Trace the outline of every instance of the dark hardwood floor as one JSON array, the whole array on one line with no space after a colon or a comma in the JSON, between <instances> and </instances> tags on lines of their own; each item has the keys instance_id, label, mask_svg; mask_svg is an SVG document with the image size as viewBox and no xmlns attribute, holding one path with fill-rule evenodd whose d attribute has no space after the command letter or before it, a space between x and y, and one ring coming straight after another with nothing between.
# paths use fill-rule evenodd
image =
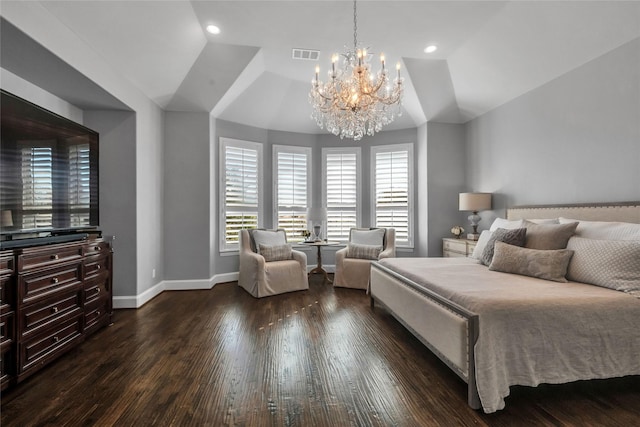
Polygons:
<instances>
[{"instance_id":1,"label":"dark hardwood floor","mask_svg":"<svg viewBox=\"0 0 640 427\"><path fill-rule=\"evenodd\" d=\"M212 290L165 292L138 310L116 310L114 325L104 329L36 375L1 396L1 426L114 426L472 426L566 425L585 426L640 426L640 377L634 377L531 388L513 387L504 411L487 415L466 406L466 385L382 308L371 309L364 291L332 288L313 276L310 290L256 300L233 283L216 285Z\"/></svg>"}]
</instances>

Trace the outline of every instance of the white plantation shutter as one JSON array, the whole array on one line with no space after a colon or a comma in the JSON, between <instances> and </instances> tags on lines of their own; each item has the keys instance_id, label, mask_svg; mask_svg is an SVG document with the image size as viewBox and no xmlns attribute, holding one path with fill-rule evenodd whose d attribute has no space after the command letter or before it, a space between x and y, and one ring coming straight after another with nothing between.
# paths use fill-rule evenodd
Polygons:
<instances>
[{"instance_id":1,"label":"white plantation shutter","mask_svg":"<svg viewBox=\"0 0 640 427\"><path fill-rule=\"evenodd\" d=\"M360 149L356 148L342 149L323 149L324 204L327 209L327 239L344 242L348 241L350 228L358 226L360 209L359 182L360 160Z\"/></svg>"},{"instance_id":2,"label":"white plantation shutter","mask_svg":"<svg viewBox=\"0 0 640 427\"><path fill-rule=\"evenodd\" d=\"M274 212L277 224L276 228L280 228L286 230L288 242L298 242L304 239L303 233L307 228L306 211L311 190L309 176L311 152L310 148L284 146L274 145L274 198L277 202L274 207Z\"/></svg>"},{"instance_id":3,"label":"white plantation shutter","mask_svg":"<svg viewBox=\"0 0 640 427\"><path fill-rule=\"evenodd\" d=\"M261 189L260 182L261 178L262 146L256 143L221 138L223 182L221 194L223 199L221 204L223 212L221 216L223 220L221 242L221 250L233 250L239 248L239 230L245 228L256 228L260 225L261 199Z\"/></svg>"},{"instance_id":4,"label":"white plantation shutter","mask_svg":"<svg viewBox=\"0 0 640 427\"><path fill-rule=\"evenodd\" d=\"M70 224L71 227L90 226L90 220L91 181L90 170L90 148L89 144L70 145L68 154L69 162L69 188Z\"/></svg>"},{"instance_id":5,"label":"white plantation shutter","mask_svg":"<svg viewBox=\"0 0 640 427\"><path fill-rule=\"evenodd\" d=\"M396 232L396 246L413 246L412 213L411 209L412 203L411 197L413 193L412 188L412 144L407 144L372 147L372 161L374 168L374 223L376 227L394 228Z\"/></svg>"},{"instance_id":6,"label":"white plantation shutter","mask_svg":"<svg viewBox=\"0 0 640 427\"><path fill-rule=\"evenodd\" d=\"M53 206L53 188L52 179L53 157L52 148L46 147L26 147L21 150L22 155L21 164L21 175L23 183L22 205L23 209L22 222L22 228L26 229L43 228L49 228L53 226L53 218L52 214Z\"/></svg>"}]
</instances>

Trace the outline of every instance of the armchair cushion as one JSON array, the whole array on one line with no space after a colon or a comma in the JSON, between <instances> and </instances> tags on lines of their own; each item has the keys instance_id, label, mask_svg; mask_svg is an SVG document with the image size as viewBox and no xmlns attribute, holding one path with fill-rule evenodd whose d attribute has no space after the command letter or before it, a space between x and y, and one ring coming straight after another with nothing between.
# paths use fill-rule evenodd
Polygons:
<instances>
[{"instance_id":1,"label":"armchair cushion","mask_svg":"<svg viewBox=\"0 0 640 427\"><path fill-rule=\"evenodd\" d=\"M349 243L347 247L347 253L346 257L349 258L367 259L372 260L377 260L382 250L382 245L368 245L352 243Z\"/></svg>"},{"instance_id":2,"label":"armchair cushion","mask_svg":"<svg viewBox=\"0 0 640 427\"><path fill-rule=\"evenodd\" d=\"M354 244L365 245L378 246L382 247L384 245L384 241L386 229L382 228L378 229L365 230L357 229L352 229L350 234L350 238L349 242Z\"/></svg>"},{"instance_id":3,"label":"armchair cushion","mask_svg":"<svg viewBox=\"0 0 640 427\"><path fill-rule=\"evenodd\" d=\"M255 252L260 253L260 245L269 246L279 246L287 244L285 230L274 230L254 229L250 231L252 249Z\"/></svg>"},{"instance_id":4,"label":"armchair cushion","mask_svg":"<svg viewBox=\"0 0 640 427\"><path fill-rule=\"evenodd\" d=\"M290 244L278 245L271 246L259 244L259 252L264 258L266 262L287 260L292 259L292 248Z\"/></svg>"}]
</instances>

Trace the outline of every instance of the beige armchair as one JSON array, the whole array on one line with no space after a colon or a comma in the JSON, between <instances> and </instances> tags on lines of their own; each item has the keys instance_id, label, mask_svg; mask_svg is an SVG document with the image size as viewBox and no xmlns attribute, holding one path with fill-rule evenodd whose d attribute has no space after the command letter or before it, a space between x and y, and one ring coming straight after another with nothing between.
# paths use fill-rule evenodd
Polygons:
<instances>
[{"instance_id":1,"label":"beige armchair","mask_svg":"<svg viewBox=\"0 0 640 427\"><path fill-rule=\"evenodd\" d=\"M268 261L264 258L274 254L265 252L265 256L259 253L260 246L264 249L266 245L261 246L262 242L268 244L267 248L275 248L286 244L286 235L283 230L248 230L242 229L240 233L240 245L239 260L240 266L238 284L253 296L257 298L289 292L308 289L307 262L306 254L300 251L292 250L287 259Z\"/></svg>"},{"instance_id":2,"label":"beige armchair","mask_svg":"<svg viewBox=\"0 0 640 427\"><path fill-rule=\"evenodd\" d=\"M335 269L334 286L361 289L368 289L370 278L370 265L372 261L390 257L395 257L396 253L395 246L395 229L391 228L354 229L350 230L349 244L352 246L350 251L350 245L345 248L338 250L335 255ZM376 258L368 257L367 251L360 251L354 250L354 245L378 246L381 244L382 249ZM378 239L382 239L380 244Z\"/></svg>"}]
</instances>

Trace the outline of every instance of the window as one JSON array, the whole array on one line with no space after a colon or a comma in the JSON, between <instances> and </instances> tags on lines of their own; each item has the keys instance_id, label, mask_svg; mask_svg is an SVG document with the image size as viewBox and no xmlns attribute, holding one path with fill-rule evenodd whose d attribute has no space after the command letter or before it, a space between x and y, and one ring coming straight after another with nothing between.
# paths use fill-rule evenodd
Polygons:
<instances>
[{"instance_id":1,"label":"window","mask_svg":"<svg viewBox=\"0 0 640 427\"><path fill-rule=\"evenodd\" d=\"M262 144L225 138L220 138L221 146L221 238L220 251L239 250L239 229L260 227L262 220L262 190L261 186L262 176Z\"/></svg>"},{"instance_id":2,"label":"window","mask_svg":"<svg viewBox=\"0 0 640 427\"><path fill-rule=\"evenodd\" d=\"M344 242L348 241L350 228L359 226L360 213L360 164L361 152L360 148L326 148L322 150L323 156L323 203L327 210L327 216L326 235L329 240Z\"/></svg>"},{"instance_id":3,"label":"window","mask_svg":"<svg viewBox=\"0 0 640 427\"><path fill-rule=\"evenodd\" d=\"M306 210L309 204L309 199L311 192L310 168L311 148L273 145L274 194L274 217L277 228L281 228L286 231L288 242L299 242L305 239L303 233L307 228Z\"/></svg>"},{"instance_id":4,"label":"window","mask_svg":"<svg viewBox=\"0 0 640 427\"><path fill-rule=\"evenodd\" d=\"M413 222L412 207L413 185L413 144L408 144L391 145L372 147L371 154L373 175L373 203L372 210L374 217L372 222L376 227L395 228L396 232L396 245L402 247L413 247Z\"/></svg>"},{"instance_id":5,"label":"window","mask_svg":"<svg viewBox=\"0 0 640 427\"><path fill-rule=\"evenodd\" d=\"M53 184L52 180L53 160L53 153L51 147L26 147L22 148L21 171L21 175L23 183L22 206L23 210L22 221L22 229L49 228L53 226Z\"/></svg>"}]
</instances>

